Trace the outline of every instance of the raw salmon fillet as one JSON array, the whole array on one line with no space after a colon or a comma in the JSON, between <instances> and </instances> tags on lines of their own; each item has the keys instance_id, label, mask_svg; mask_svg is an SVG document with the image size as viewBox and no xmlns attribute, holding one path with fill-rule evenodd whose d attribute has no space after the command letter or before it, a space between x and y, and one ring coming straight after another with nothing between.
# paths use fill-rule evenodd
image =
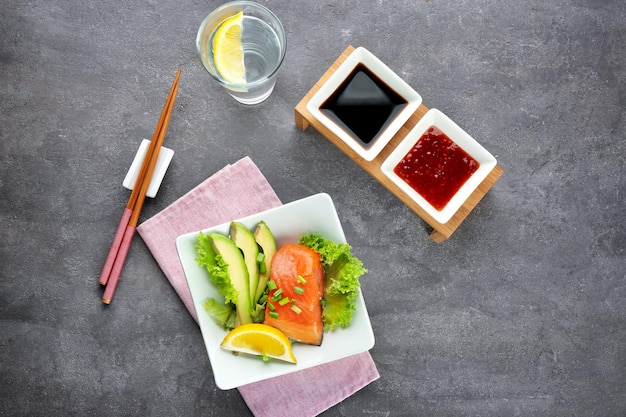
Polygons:
<instances>
[{"instance_id":1,"label":"raw salmon fillet","mask_svg":"<svg viewBox=\"0 0 626 417\"><path fill-rule=\"evenodd\" d=\"M324 273L319 254L313 250L301 245L293 244L288 244L281 246L272 259L270 277L275 283L277 288L269 291L268 304L265 311L265 323L282 331L288 338L305 344L320 345L323 337L323 329L321 299L324 295Z\"/></svg>"}]
</instances>

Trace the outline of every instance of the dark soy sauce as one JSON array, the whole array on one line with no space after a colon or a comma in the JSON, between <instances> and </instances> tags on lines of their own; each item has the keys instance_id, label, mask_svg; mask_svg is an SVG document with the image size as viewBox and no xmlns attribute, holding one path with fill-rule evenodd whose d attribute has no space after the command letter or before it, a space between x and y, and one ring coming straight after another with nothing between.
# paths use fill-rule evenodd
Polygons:
<instances>
[{"instance_id":1,"label":"dark soy sauce","mask_svg":"<svg viewBox=\"0 0 626 417\"><path fill-rule=\"evenodd\" d=\"M380 133L408 103L405 99L387 85L375 75L363 64L358 64L352 72L333 94L320 107L321 112L341 126L362 142L365 147L369 147Z\"/></svg>"}]
</instances>

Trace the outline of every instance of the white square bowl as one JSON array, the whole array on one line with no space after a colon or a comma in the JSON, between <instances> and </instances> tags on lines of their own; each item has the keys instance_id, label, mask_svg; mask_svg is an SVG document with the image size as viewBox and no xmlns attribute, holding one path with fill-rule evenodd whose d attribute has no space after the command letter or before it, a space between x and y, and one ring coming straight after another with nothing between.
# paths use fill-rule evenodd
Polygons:
<instances>
[{"instance_id":1,"label":"white square bowl","mask_svg":"<svg viewBox=\"0 0 626 417\"><path fill-rule=\"evenodd\" d=\"M306 107L308 112L345 143L362 158L367 161L373 160L417 109L422 102L422 97L386 65L365 48L360 47L355 49L311 98ZM404 107L385 127L369 144L365 145L353 132L348 130L324 114L321 109L325 102L338 90L359 64L363 65L373 74L407 102Z\"/></svg>"},{"instance_id":2,"label":"white square bowl","mask_svg":"<svg viewBox=\"0 0 626 417\"><path fill-rule=\"evenodd\" d=\"M387 177L423 209L439 223L444 224L453 216L480 184L494 168L497 162L495 157L459 126L442 112L436 109L430 109L381 165L382 173ZM437 127L451 140L478 162L480 166L459 189L445 206L440 211L434 207L412 187L400 177L394 173L394 168L414 146L431 126Z\"/></svg>"},{"instance_id":3,"label":"white square bowl","mask_svg":"<svg viewBox=\"0 0 626 417\"><path fill-rule=\"evenodd\" d=\"M332 332L325 332L321 346L315 346L298 343L293 343L293 352L297 359L297 364L276 361L264 362L258 358L245 355L236 356L220 347L221 342L228 332L221 327L204 310L202 303L208 298L222 298L210 281L207 271L196 263L197 252L195 247L199 231L178 236L176 246L191 294L217 387L225 390L298 371L337 360L369 350L374 346L374 336L362 293L359 291L352 323L346 329L338 329ZM262 219L270 228L279 247L287 243L297 243L300 236L314 232L325 238L338 243L347 243L346 239L333 202L329 195L321 193L237 220L252 229ZM205 234L216 232L228 234L230 222L203 230Z\"/></svg>"}]
</instances>

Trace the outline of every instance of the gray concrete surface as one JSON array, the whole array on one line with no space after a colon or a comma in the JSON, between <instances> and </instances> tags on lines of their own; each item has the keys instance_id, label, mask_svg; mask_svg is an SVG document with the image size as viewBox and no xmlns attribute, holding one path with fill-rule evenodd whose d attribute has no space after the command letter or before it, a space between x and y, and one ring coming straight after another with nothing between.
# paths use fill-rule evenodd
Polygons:
<instances>
[{"instance_id":1,"label":"gray concrete surface","mask_svg":"<svg viewBox=\"0 0 626 417\"><path fill-rule=\"evenodd\" d=\"M176 152L157 199L147 202L141 219L147 219L224 166L248 154L262 170L284 203L322 191L333 197L349 241L370 270L362 285L377 341L371 352L382 378L326 412L322 416L626 416L626 175L626 9L622 0L475 1L263 1L283 20L288 36L288 52L274 95L262 105L246 108L233 101L212 81L195 56L194 37L201 20L218 2L155 0L111 1L3 1L0 14L0 416L174 416L251 416L237 391L220 391L215 385L199 331L140 239L135 238L116 298L108 309L101 304L97 278L128 193L120 185L141 139L150 137L176 68L183 68L178 100L165 144ZM300 132L293 123L293 108L348 44L369 48L421 94L426 105L444 111L495 155L506 173L449 241L436 245L427 236L425 224L384 188L315 131Z\"/></svg>"}]
</instances>

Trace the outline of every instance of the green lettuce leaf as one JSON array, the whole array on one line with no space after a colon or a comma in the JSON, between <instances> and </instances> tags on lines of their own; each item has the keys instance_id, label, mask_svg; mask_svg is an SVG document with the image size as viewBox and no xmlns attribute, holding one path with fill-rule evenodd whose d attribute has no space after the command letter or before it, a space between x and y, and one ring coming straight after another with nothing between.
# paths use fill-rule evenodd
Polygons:
<instances>
[{"instance_id":1,"label":"green lettuce leaf","mask_svg":"<svg viewBox=\"0 0 626 417\"><path fill-rule=\"evenodd\" d=\"M217 320L219 324L226 327L226 310L232 310L233 315L236 309L237 292L230 279L228 272L228 265L224 262L222 257L215 252L208 236L200 232L195 247L197 251L196 263L208 271L210 280L215 286L219 294L225 298L222 304L223 309L218 309L215 304L220 302L213 299L208 310L205 305L205 310L213 317Z\"/></svg>"},{"instance_id":2,"label":"green lettuce leaf","mask_svg":"<svg viewBox=\"0 0 626 417\"><path fill-rule=\"evenodd\" d=\"M356 302L360 286L359 278L367 272L360 260L351 253L351 245L344 243L337 243L321 237L318 233L311 233L300 237L299 244L306 246L319 253L325 274L325 296L322 302L324 325L325 330L330 331L340 328L347 328L352 321L353 314L356 309Z\"/></svg>"},{"instance_id":3,"label":"green lettuce leaf","mask_svg":"<svg viewBox=\"0 0 626 417\"><path fill-rule=\"evenodd\" d=\"M223 328L227 329L231 329L235 327L236 311L233 305L223 303L213 298L208 298L202 303L203 307L207 314L215 319Z\"/></svg>"}]
</instances>

